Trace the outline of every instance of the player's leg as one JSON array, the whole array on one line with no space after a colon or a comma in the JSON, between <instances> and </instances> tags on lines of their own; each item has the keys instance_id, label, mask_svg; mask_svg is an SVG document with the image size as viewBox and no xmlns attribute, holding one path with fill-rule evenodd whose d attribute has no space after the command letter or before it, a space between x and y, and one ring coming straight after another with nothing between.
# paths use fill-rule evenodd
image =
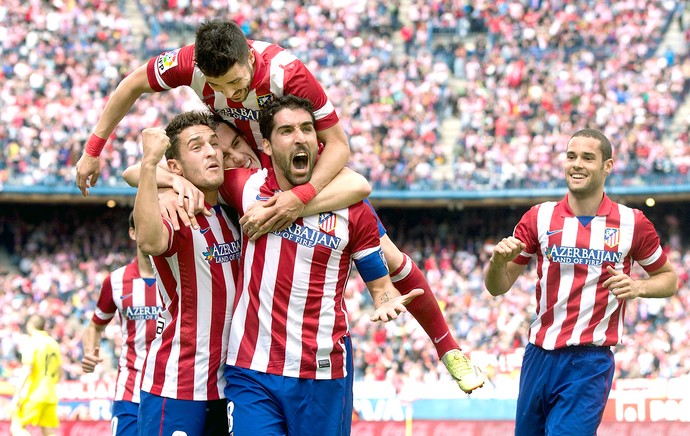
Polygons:
<instances>
[{"instance_id":1,"label":"player's leg","mask_svg":"<svg viewBox=\"0 0 690 436\"><path fill-rule=\"evenodd\" d=\"M226 364L225 373L226 384L225 391L227 399L227 419L229 430L235 436L250 436L259 435L272 436L287 435L287 429L284 412L277 398L284 390L283 381L288 378L232 366Z\"/></svg>"},{"instance_id":2,"label":"player's leg","mask_svg":"<svg viewBox=\"0 0 690 436\"><path fill-rule=\"evenodd\" d=\"M59 425L59 420L57 410L57 403L41 403L38 408L41 412L35 425L40 426L43 436L55 436L57 433L57 429Z\"/></svg>"},{"instance_id":3,"label":"player's leg","mask_svg":"<svg viewBox=\"0 0 690 436\"><path fill-rule=\"evenodd\" d=\"M129 401L114 401L112 407L111 430L113 436L134 436L138 434L137 423L139 404Z\"/></svg>"},{"instance_id":4,"label":"player's leg","mask_svg":"<svg viewBox=\"0 0 690 436\"><path fill-rule=\"evenodd\" d=\"M350 427L344 424L344 414L352 409L346 406L348 400L351 396L351 386L347 378L322 380L291 378L286 378L283 394L283 403L288 427L287 436L307 435L320 435L349 436Z\"/></svg>"},{"instance_id":5,"label":"player's leg","mask_svg":"<svg viewBox=\"0 0 690 436\"><path fill-rule=\"evenodd\" d=\"M560 353L558 377L550 391L552 394L551 401L553 405L546 419L546 434L571 435L576 436L596 435L598 426L601 422L612 384L615 367L613 354L609 347L585 346L579 346L556 350L550 353Z\"/></svg>"},{"instance_id":6,"label":"player's leg","mask_svg":"<svg viewBox=\"0 0 690 436\"><path fill-rule=\"evenodd\" d=\"M549 357L547 351L528 343L525 349L521 370L516 411L516 423L515 434L529 436L543 436L545 432L545 426L547 411L547 406L545 396L551 374L552 361Z\"/></svg>"},{"instance_id":7,"label":"player's leg","mask_svg":"<svg viewBox=\"0 0 690 436\"><path fill-rule=\"evenodd\" d=\"M343 340L345 344L346 357L346 373L347 371L345 391L346 397L344 398L345 406L343 416L342 435L350 435L351 431L353 414L353 402L354 368L354 358L350 336L345 336Z\"/></svg>"},{"instance_id":8,"label":"player's leg","mask_svg":"<svg viewBox=\"0 0 690 436\"><path fill-rule=\"evenodd\" d=\"M423 289L425 293L412 300L407 306L408 311L412 314L432 340L439 357L451 350L460 348L450 331L439 305L423 273L407 255L401 252L398 248L390 239L386 233L380 238L382 248L391 273L391 278L395 287L404 295L417 288Z\"/></svg>"},{"instance_id":9,"label":"player's leg","mask_svg":"<svg viewBox=\"0 0 690 436\"><path fill-rule=\"evenodd\" d=\"M207 436L224 435L228 435L229 433L227 417L227 400L224 399L220 400L215 400L207 401L206 416L206 421L203 434Z\"/></svg>"},{"instance_id":10,"label":"player's leg","mask_svg":"<svg viewBox=\"0 0 690 436\"><path fill-rule=\"evenodd\" d=\"M138 436L149 436L153 430L158 434L169 435L173 434L202 435L206 418L206 401L180 400L153 395L147 392L141 391L138 418Z\"/></svg>"},{"instance_id":11,"label":"player's leg","mask_svg":"<svg viewBox=\"0 0 690 436\"><path fill-rule=\"evenodd\" d=\"M415 318L431 339L440 357L451 350L460 348L450 331L436 299L425 276L412 260L398 248L388 236L386 230L369 201L364 202L370 207L377 220L381 244L394 286L401 294L405 295L417 288L423 289L424 293L416 298L407 305L407 309Z\"/></svg>"},{"instance_id":12,"label":"player's leg","mask_svg":"<svg viewBox=\"0 0 690 436\"><path fill-rule=\"evenodd\" d=\"M35 403L25 402L23 404L19 405L17 410L11 418L10 430L11 436L30 436L31 434L25 427L28 425L35 425L38 421L40 410L37 408Z\"/></svg>"},{"instance_id":13,"label":"player's leg","mask_svg":"<svg viewBox=\"0 0 690 436\"><path fill-rule=\"evenodd\" d=\"M407 309L418 322L430 338L439 356L448 370L462 390L468 393L484 385L485 375L465 356L451 333L431 288L423 273L412 260L397 247L387 235L384 227L375 211L369 202L365 200L376 217L379 228L382 249L387 262L393 284L398 291L404 295L417 288L423 289L424 293L416 298L407 305Z\"/></svg>"}]
</instances>

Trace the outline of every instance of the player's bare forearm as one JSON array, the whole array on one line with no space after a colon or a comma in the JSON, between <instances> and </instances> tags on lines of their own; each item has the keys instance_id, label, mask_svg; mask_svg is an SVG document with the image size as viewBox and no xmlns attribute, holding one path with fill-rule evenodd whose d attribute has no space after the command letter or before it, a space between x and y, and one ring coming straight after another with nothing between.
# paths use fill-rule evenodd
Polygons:
<instances>
[{"instance_id":1,"label":"player's bare forearm","mask_svg":"<svg viewBox=\"0 0 690 436\"><path fill-rule=\"evenodd\" d=\"M162 128L146 129L142 132L142 141L144 152L141 164L139 185L134 204L134 215L137 245L144 254L155 255L163 253L167 249L168 234L160 215L158 200L158 189L156 177L158 163L169 145L169 140Z\"/></svg>"},{"instance_id":2,"label":"player's bare forearm","mask_svg":"<svg viewBox=\"0 0 690 436\"><path fill-rule=\"evenodd\" d=\"M601 285L606 288L619 300L639 298L665 298L674 295L677 291L678 278L668 259L663 266L655 271L649 273L649 278L635 280L620 270L617 270L610 266L607 267L607 272L611 275Z\"/></svg>"},{"instance_id":3,"label":"player's bare forearm","mask_svg":"<svg viewBox=\"0 0 690 436\"><path fill-rule=\"evenodd\" d=\"M485 270L484 279L485 286L490 294L494 296L505 294L512 286L521 272L524 270L525 266L511 262L527 247L524 243L515 237L511 236L501 240L494 248L488 265Z\"/></svg>"},{"instance_id":4,"label":"player's bare forearm","mask_svg":"<svg viewBox=\"0 0 690 436\"><path fill-rule=\"evenodd\" d=\"M101 138L108 138L122 119L129 111L140 96L145 93L154 92L148 83L146 68L146 64L144 64L126 77L120 82L115 90L111 95L108 100L102 114L93 131L97 135Z\"/></svg>"},{"instance_id":5,"label":"player's bare forearm","mask_svg":"<svg viewBox=\"0 0 690 436\"><path fill-rule=\"evenodd\" d=\"M323 188L305 207L301 216L308 216L323 212L331 211L341 209L354 204L368 197L371 193L371 186L366 178L346 167L338 173L334 179Z\"/></svg>"},{"instance_id":6,"label":"player's bare forearm","mask_svg":"<svg viewBox=\"0 0 690 436\"><path fill-rule=\"evenodd\" d=\"M340 123L321 131L317 132L318 140L324 144L323 150L316 165L310 182L318 192L324 189L345 166L349 160L350 156L350 152L348 140Z\"/></svg>"},{"instance_id":7,"label":"player's bare forearm","mask_svg":"<svg viewBox=\"0 0 690 436\"><path fill-rule=\"evenodd\" d=\"M86 373L93 372L95 368L102 360L99 355L99 347L103 331L105 326L100 326L91 321L85 330L82 336L82 370Z\"/></svg>"},{"instance_id":8,"label":"player's bare forearm","mask_svg":"<svg viewBox=\"0 0 690 436\"><path fill-rule=\"evenodd\" d=\"M415 289L405 295L401 295L391 282L390 276L386 275L378 279L366 283L373 300L375 309L374 314L369 318L373 321L381 321L386 322L397 318L399 314L407 311L406 306L410 301L424 292L422 289Z\"/></svg>"}]
</instances>

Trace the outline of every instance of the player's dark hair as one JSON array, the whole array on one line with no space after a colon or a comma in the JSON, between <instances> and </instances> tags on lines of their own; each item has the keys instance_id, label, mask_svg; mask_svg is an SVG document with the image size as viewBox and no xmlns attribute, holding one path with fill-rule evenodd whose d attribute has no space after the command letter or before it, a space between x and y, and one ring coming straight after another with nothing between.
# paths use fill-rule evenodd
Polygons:
<instances>
[{"instance_id":1,"label":"player's dark hair","mask_svg":"<svg viewBox=\"0 0 690 436\"><path fill-rule=\"evenodd\" d=\"M131 211L128 217L128 222L129 228L135 229L136 227L135 228L134 216L133 211Z\"/></svg>"},{"instance_id":2,"label":"player's dark hair","mask_svg":"<svg viewBox=\"0 0 690 436\"><path fill-rule=\"evenodd\" d=\"M612 158L612 146L609 140L601 131L594 129L582 129L573 134L571 138L572 139L576 137L585 137L594 139L599 142L602 155L604 161Z\"/></svg>"},{"instance_id":3,"label":"player's dark hair","mask_svg":"<svg viewBox=\"0 0 690 436\"><path fill-rule=\"evenodd\" d=\"M211 117L211 128L215 131L218 126L222 124L223 124L229 127L233 130L238 134L243 136L241 131L234 125L230 122L224 119L219 115L214 113Z\"/></svg>"},{"instance_id":4,"label":"player's dark hair","mask_svg":"<svg viewBox=\"0 0 690 436\"><path fill-rule=\"evenodd\" d=\"M303 98L292 95L284 95L273 100L265 107L261 111L259 117L259 127L263 138L270 139L270 136L275 124L274 119L276 113L284 109L302 109L311 114L312 121L315 126L316 122L313 112L313 107L310 101Z\"/></svg>"},{"instance_id":5,"label":"player's dark hair","mask_svg":"<svg viewBox=\"0 0 690 436\"><path fill-rule=\"evenodd\" d=\"M190 127L200 125L207 126L212 129L212 117L209 112L195 111L189 111L178 115L173 118L168 125L165 130L170 141L170 145L165 154L166 159L179 159L180 155L179 146L179 136L182 131Z\"/></svg>"},{"instance_id":6,"label":"player's dark hair","mask_svg":"<svg viewBox=\"0 0 690 436\"><path fill-rule=\"evenodd\" d=\"M249 48L247 39L242 30L237 24L231 21L219 20L207 20L197 28L195 39L195 62L205 76L218 77L225 75L236 63L243 64L249 63Z\"/></svg>"}]
</instances>

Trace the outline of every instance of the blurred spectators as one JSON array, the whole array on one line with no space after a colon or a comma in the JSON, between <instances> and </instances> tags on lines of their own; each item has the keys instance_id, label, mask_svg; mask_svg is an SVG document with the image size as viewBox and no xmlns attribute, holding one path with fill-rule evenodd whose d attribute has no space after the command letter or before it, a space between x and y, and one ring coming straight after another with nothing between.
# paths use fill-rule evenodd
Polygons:
<instances>
[{"instance_id":1,"label":"blurred spectators","mask_svg":"<svg viewBox=\"0 0 690 436\"><path fill-rule=\"evenodd\" d=\"M494 2L470 2L463 0L414 0L400 9L396 2L325 0L305 3L292 0L260 1L203 0L138 2L140 9L125 16L119 0L52 2L10 0L0 5L0 55L2 62L0 93L0 185L74 185L73 166L110 93L126 74L158 52L193 42L195 27L206 18L228 18L239 22L249 37L280 43L304 61L322 83L338 111L353 148L350 166L367 177L377 189L484 189L552 187L559 157L570 133L586 124L603 130L619 148L614 184L638 184L647 176L687 182L688 159L678 159L676 147L667 150L661 141L688 89L690 62L686 52L676 53L659 45L679 2L656 0L566 2L501 0ZM145 127L164 125L176 113L199 105L196 97L183 89L142 97L113 133L103 154L102 186L124 186L119 173L140 156L139 133ZM450 148L442 138L443 121L457 116L460 131L450 138ZM687 132L680 131L676 143L686 143Z\"/></svg>"},{"instance_id":2,"label":"blurred spectators","mask_svg":"<svg viewBox=\"0 0 690 436\"><path fill-rule=\"evenodd\" d=\"M0 276L0 366L3 370L0 379L9 377L18 363L17 352L23 320L36 311L49 318L48 332L61 339L68 379L90 378L81 374L80 334L94 310L100 285L109 272L130 261L136 249L120 226L101 223L126 223L128 210L96 207L36 206L13 206L14 213L0 216L0 253L8 253L10 260ZM536 276L533 265L502 298L491 298L483 287L483 267L490 257L493 241L508 234L524 210L496 208L451 212L440 209L420 211L383 210L381 216L391 236L417 263L425 273L454 334L465 351L488 371L492 385L499 387L506 378L514 381L519 374L519 362L511 364L511 356L522 352L534 313L534 287ZM671 204L666 207L646 209L645 213L664 230L662 243L678 273L681 286L677 296L662 300L631 300L627 306L624 339L616 351L616 378L667 378L685 375L690 371L690 341L686 333L690 328L688 286L690 267L690 250L680 231L680 224L690 219L690 208L683 204ZM399 388L410 383L450 380L427 336L412 317L405 315L398 321L381 325L369 322L373 306L361 278L353 271L345 296L351 323L357 380L386 380ZM110 323L100 350L105 362L97 368L96 378L104 380L114 379L120 343L119 323ZM644 274L640 267L634 274Z\"/></svg>"}]
</instances>

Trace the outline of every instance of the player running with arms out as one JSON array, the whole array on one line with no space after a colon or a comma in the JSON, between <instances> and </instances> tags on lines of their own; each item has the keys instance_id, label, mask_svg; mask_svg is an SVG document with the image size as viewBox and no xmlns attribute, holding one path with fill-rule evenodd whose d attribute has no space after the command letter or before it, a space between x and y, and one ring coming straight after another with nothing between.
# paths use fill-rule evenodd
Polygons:
<instances>
[{"instance_id":1,"label":"player running with arms out","mask_svg":"<svg viewBox=\"0 0 690 436\"><path fill-rule=\"evenodd\" d=\"M229 342L226 372L229 421L235 436L262 434L349 434L352 404L351 345L343 294L353 259L371 292L376 310L371 320L389 321L405 310L404 302L423 291L417 290L403 296L393 287L380 249L376 219L370 208L361 201L351 206L298 219L286 230L265 234L253 242L243 232L243 258ZM312 107L308 100L292 96L276 98L262 113L260 120L264 149L273 163L269 169L235 169L227 171L225 181L220 190L222 198L242 214L244 210L260 199L308 182L316 161L318 146Z\"/></svg>"},{"instance_id":2,"label":"player running with arms out","mask_svg":"<svg viewBox=\"0 0 690 436\"><path fill-rule=\"evenodd\" d=\"M163 312L163 304L156 286L156 281L150 259L137 248L137 257L127 265L113 271L102 284L96 309L89 324L84 331L82 337L82 347L83 351L82 368L85 373L92 373L97 365L102 362L99 352L103 331L118 312L123 340L118 363L118 372L111 419L112 434L116 436L138 435L137 420L140 397L140 386L144 361L151 343L156 335L156 325L159 313ZM129 213L128 230L130 239L135 240L135 227L133 213Z\"/></svg>"},{"instance_id":3,"label":"player running with arms out","mask_svg":"<svg viewBox=\"0 0 690 436\"><path fill-rule=\"evenodd\" d=\"M21 351L23 365L21 369L19 384L11 403L14 413L11 419L10 431L13 436L28 436L32 434L24 428L28 425L40 427L44 436L56 436L59 423L57 410L58 400L56 386L62 376L62 359L59 344L45 332L45 320L41 315L34 314L28 317L26 324L26 330L30 338Z\"/></svg>"},{"instance_id":4,"label":"player running with arms out","mask_svg":"<svg viewBox=\"0 0 690 436\"><path fill-rule=\"evenodd\" d=\"M159 127L142 131L143 154L139 184L134 207L137 245L142 252L151 256L156 273L158 287L165 309L158 317L157 334L150 348L144 365L139 412L139 436L149 435L153 431L162 435L183 434L188 436L228 434L223 374L238 265L241 252L238 230L217 202L218 188L223 182L222 154L208 113L188 112L175 117L163 132ZM165 154L169 169L193 183L204 195L209 214L195 216L200 228L182 227L176 231L170 222L163 220L159 212L156 166Z\"/></svg>"},{"instance_id":5,"label":"player running with arms out","mask_svg":"<svg viewBox=\"0 0 690 436\"><path fill-rule=\"evenodd\" d=\"M568 143L564 164L564 173L568 191L562 201L540 203L526 212L515 228L513 236L505 238L496 245L485 273L485 287L495 297L509 290L532 258L536 259L538 280L536 285L537 315L531 326L522 366L516 418L516 435L595 435L602 418L614 374L614 359L611 347L620 343L626 300L637 298L663 298L671 296L677 291L677 277L661 247L655 228L641 211L613 202L604 192L605 179L613 168L612 146L604 134L591 128L575 132ZM639 263L650 276L644 279L634 279L629 275L634 261Z\"/></svg>"}]
</instances>

